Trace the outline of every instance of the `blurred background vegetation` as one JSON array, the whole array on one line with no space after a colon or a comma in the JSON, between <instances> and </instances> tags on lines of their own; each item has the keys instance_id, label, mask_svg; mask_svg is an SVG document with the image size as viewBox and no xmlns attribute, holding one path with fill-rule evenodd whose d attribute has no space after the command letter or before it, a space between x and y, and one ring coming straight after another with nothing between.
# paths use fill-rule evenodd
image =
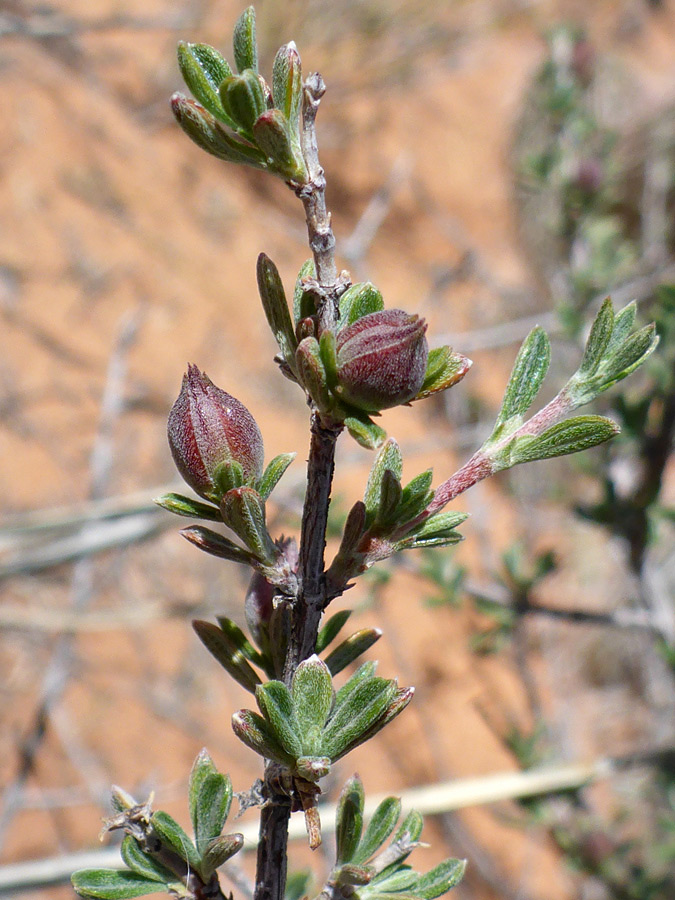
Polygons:
<instances>
[{"instance_id":1,"label":"blurred background vegetation","mask_svg":"<svg viewBox=\"0 0 675 900\"><path fill-rule=\"evenodd\" d=\"M519 342L536 321L555 337L549 394L575 366L586 323L610 290L618 306L637 298L641 321L656 319L663 343L649 365L603 402L624 432L604 450L515 470L462 496L467 541L455 550L423 553L372 571L345 599L362 625L385 628L377 653L383 673L419 688L412 708L377 739L377 752L356 751L337 771L333 791L356 769L369 793L567 762L614 759L612 776L564 794L474 807L430 819L428 865L449 854L470 857L457 900L666 900L675 894L675 471L675 5L669 0L416 0L260 0L257 15L265 69L281 43L295 39L307 70L320 69L328 85L318 125L341 264L381 287L387 303L426 315L435 343L450 343L476 361L468 379L441 400L385 414L384 425L399 441L412 473L433 465L437 483L462 463L488 432ZM0 8L3 127L0 131L0 410L0 577L0 866L94 848L111 781L141 796L154 788L158 803L184 822L186 779L192 760L203 744L242 791L258 776L257 765L233 738L228 721L247 696L223 677L189 629L189 619L224 613L241 623L245 576L234 567L194 553L151 499L174 479L164 424L188 359L251 408L265 435L267 454L299 450L272 522L285 533L298 529L307 415L297 391L277 375L255 288L254 259L262 249L276 261L289 286L307 255L301 211L282 183L208 159L186 140L171 118L167 98L180 84L173 47L180 38L221 46L242 6L229 0L65 0L43 3L6 0ZM332 538L365 482L370 456L345 439L339 454ZM28 896L70 897L68 886L33 887ZM297 845L297 868L322 863Z\"/></svg>"}]
</instances>

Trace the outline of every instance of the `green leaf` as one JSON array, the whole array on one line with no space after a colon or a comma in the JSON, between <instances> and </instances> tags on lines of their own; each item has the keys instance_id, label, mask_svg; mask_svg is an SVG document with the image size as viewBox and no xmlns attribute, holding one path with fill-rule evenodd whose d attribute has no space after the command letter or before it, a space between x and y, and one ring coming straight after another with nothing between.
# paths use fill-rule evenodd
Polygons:
<instances>
[{"instance_id":1,"label":"green leaf","mask_svg":"<svg viewBox=\"0 0 675 900\"><path fill-rule=\"evenodd\" d=\"M150 821L153 828L164 844L168 846L183 859L184 859L193 870L200 871L201 858L195 846L181 826L166 812L160 810L153 813Z\"/></svg>"},{"instance_id":2,"label":"green leaf","mask_svg":"<svg viewBox=\"0 0 675 900\"><path fill-rule=\"evenodd\" d=\"M654 350L659 342L654 323L646 326L624 341L601 368L598 374L602 376L601 386L599 386L598 393L605 390L635 371Z\"/></svg>"},{"instance_id":3,"label":"green leaf","mask_svg":"<svg viewBox=\"0 0 675 900\"><path fill-rule=\"evenodd\" d=\"M608 297L603 303L593 323L585 349L581 364L578 371L580 375L587 376L595 373L607 349L614 330L615 320L611 299Z\"/></svg>"},{"instance_id":4,"label":"green leaf","mask_svg":"<svg viewBox=\"0 0 675 900\"><path fill-rule=\"evenodd\" d=\"M497 431L514 417L521 418L526 413L538 392L550 364L550 343L548 337L541 327L537 326L531 331L522 344L513 367L491 440L497 436Z\"/></svg>"},{"instance_id":5,"label":"green leaf","mask_svg":"<svg viewBox=\"0 0 675 900\"><path fill-rule=\"evenodd\" d=\"M404 523L413 519L423 511L432 500L434 495L431 488L433 473L430 469L412 479L402 492L397 514L397 522Z\"/></svg>"},{"instance_id":6,"label":"green leaf","mask_svg":"<svg viewBox=\"0 0 675 900\"><path fill-rule=\"evenodd\" d=\"M375 459L369 475L364 496L364 500L366 511L366 523L369 524L374 521L379 510L382 492L383 480L385 471L389 470L399 483L402 471L402 457L398 444L393 438L389 438L383 445Z\"/></svg>"},{"instance_id":7,"label":"green leaf","mask_svg":"<svg viewBox=\"0 0 675 900\"><path fill-rule=\"evenodd\" d=\"M278 554L277 548L267 530L265 520L265 506L263 498L253 489L246 486L230 491L222 497L221 506L223 520L244 542L258 560L267 564L273 564Z\"/></svg>"},{"instance_id":8,"label":"green leaf","mask_svg":"<svg viewBox=\"0 0 675 900\"><path fill-rule=\"evenodd\" d=\"M418 842L421 836L424 822L423 817L418 811L412 810L405 818L402 822L394 838L395 842L414 844Z\"/></svg>"},{"instance_id":9,"label":"green leaf","mask_svg":"<svg viewBox=\"0 0 675 900\"><path fill-rule=\"evenodd\" d=\"M371 881L372 891L378 894L389 894L397 896L399 893L407 891L416 895L416 888L420 877L419 874L408 867L403 867L395 871L388 872L386 871Z\"/></svg>"},{"instance_id":10,"label":"green leaf","mask_svg":"<svg viewBox=\"0 0 675 900\"><path fill-rule=\"evenodd\" d=\"M266 662L265 658L250 642L242 630L233 621L226 617L222 616L216 616L217 620L222 631L230 640L235 647L253 664L264 668Z\"/></svg>"},{"instance_id":11,"label":"green leaf","mask_svg":"<svg viewBox=\"0 0 675 900\"><path fill-rule=\"evenodd\" d=\"M251 565L254 561L253 555L247 550L238 546L225 537L202 526L192 526L179 531L182 536L200 549L212 555L235 562Z\"/></svg>"},{"instance_id":12,"label":"green leaf","mask_svg":"<svg viewBox=\"0 0 675 900\"><path fill-rule=\"evenodd\" d=\"M313 335L305 338L299 343L296 353L296 360L298 375L302 384L318 408L325 412L329 409L331 402L328 387L327 375L320 351L319 343Z\"/></svg>"},{"instance_id":13,"label":"green leaf","mask_svg":"<svg viewBox=\"0 0 675 900\"><path fill-rule=\"evenodd\" d=\"M619 431L618 425L608 418L592 415L587 415L570 418L553 426L538 436L528 435L516 438L504 449L504 466L501 454L496 457L496 462L499 468L508 468L518 464L551 458L578 452L598 445L614 437Z\"/></svg>"},{"instance_id":14,"label":"green leaf","mask_svg":"<svg viewBox=\"0 0 675 900\"><path fill-rule=\"evenodd\" d=\"M614 321L614 325L610 340L607 346L607 354L611 353L619 347L628 337L634 325L637 311L637 303L634 300L615 315Z\"/></svg>"},{"instance_id":15,"label":"green leaf","mask_svg":"<svg viewBox=\"0 0 675 900\"><path fill-rule=\"evenodd\" d=\"M299 131L303 87L302 80L301 61L294 42L289 42L278 50L273 63L272 93L275 106L283 113L295 133Z\"/></svg>"},{"instance_id":16,"label":"green leaf","mask_svg":"<svg viewBox=\"0 0 675 900\"><path fill-rule=\"evenodd\" d=\"M365 796L362 783L358 776L354 776L346 784L342 791L337 805L336 816L336 839L337 849L336 862L338 866L351 862L353 858L360 841L363 827L363 812L365 800Z\"/></svg>"},{"instance_id":17,"label":"green leaf","mask_svg":"<svg viewBox=\"0 0 675 900\"><path fill-rule=\"evenodd\" d=\"M326 658L325 662L332 676L337 674L369 649L382 636L382 630L374 628L366 628L352 635L336 647Z\"/></svg>"},{"instance_id":18,"label":"green leaf","mask_svg":"<svg viewBox=\"0 0 675 900\"><path fill-rule=\"evenodd\" d=\"M260 682L260 678L246 660L243 653L223 630L212 623L201 620L194 620L192 624L196 634L209 652L238 683L248 691L255 692L257 686Z\"/></svg>"},{"instance_id":19,"label":"green leaf","mask_svg":"<svg viewBox=\"0 0 675 900\"><path fill-rule=\"evenodd\" d=\"M176 880L176 875L153 858L151 854L145 853L134 838L130 835L125 835L120 848L121 857L127 867L142 878L158 882L163 885Z\"/></svg>"},{"instance_id":20,"label":"green leaf","mask_svg":"<svg viewBox=\"0 0 675 900\"><path fill-rule=\"evenodd\" d=\"M217 837L208 844L202 858L202 868L204 873L204 877L207 881L211 877L212 873L216 870L240 850L242 849L244 841L243 835L239 833L235 833Z\"/></svg>"},{"instance_id":21,"label":"green leaf","mask_svg":"<svg viewBox=\"0 0 675 900\"><path fill-rule=\"evenodd\" d=\"M293 452L291 453L280 454L273 458L266 468L257 485L257 490L263 500L267 500L274 489L287 469L294 460L298 453Z\"/></svg>"},{"instance_id":22,"label":"green leaf","mask_svg":"<svg viewBox=\"0 0 675 900\"><path fill-rule=\"evenodd\" d=\"M371 282L352 284L341 296L339 302L339 329L345 328L364 316L384 309L384 301L381 293Z\"/></svg>"},{"instance_id":23,"label":"green leaf","mask_svg":"<svg viewBox=\"0 0 675 900\"><path fill-rule=\"evenodd\" d=\"M254 125L258 119L267 109L265 98L259 77L252 69L248 68L240 75L233 75L223 81L219 91L221 101L226 114L232 119L238 132L248 140L254 141ZM266 158L265 149L261 148Z\"/></svg>"},{"instance_id":24,"label":"green leaf","mask_svg":"<svg viewBox=\"0 0 675 900\"><path fill-rule=\"evenodd\" d=\"M400 816L401 810L401 802L398 798L390 797L381 802L375 811L360 842L352 861L357 864L364 864L377 852L393 831Z\"/></svg>"},{"instance_id":25,"label":"green leaf","mask_svg":"<svg viewBox=\"0 0 675 900\"><path fill-rule=\"evenodd\" d=\"M217 769L205 747L201 749L195 760L190 773L188 785L188 797L190 816L193 828L196 834L197 828L197 809L199 801L199 796L202 785L208 776L217 774Z\"/></svg>"},{"instance_id":26,"label":"green leaf","mask_svg":"<svg viewBox=\"0 0 675 900\"><path fill-rule=\"evenodd\" d=\"M257 280L259 292L266 318L281 352L283 358L295 372L295 351L297 347L297 342L281 278L276 266L266 254L260 253L257 262Z\"/></svg>"},{"instance_id":27,"label":"green leaf","mask_svg":"<svg viewBox=\"0 0 675 900\"><path fill-rule=\"evenodd\" d=\"M337 383L338 378L337 373L337 356L335 336L333 332L327 329L321 335L319 343L321 356L327 377L328 388L333 389Z\"/></svg>"},{"instance_id":28,"label":"green leaf","mask_svg":"<svg viewBox=\"0 0 675 900\"><path fill-rule=\"evenodd\" d=\"M360 683L373 677L377 667L377 662L373 661L363 663L336 694L335 707L339 706L346 702L351 695L357 688Z\"/></svg>"},{"instance_id":29,"label":"green leaf","mask_svg":"<svg viewBox=\"0 0 675 900\"><path fill-rule=\"evenodd\" d=\"M316 653L319 654L335 639L346 623L349 618L352 614L352 610L345 609L336 613L327 620L318 633L316 645Z\"/></svg>"},{"instance_id":30,"label":"green leaf","mask_svg":"<svg viewBox=\"0 0 675 900\"><path fill-rule=\"evenodd\" d=\"M239 73L243 73L247 68L258 72L258 60L255 17L255 11L253 6L249 6L242 14L236 22L233 34L233 47L235 64Z\"/></svg>"},{"instance_id":31,"label":"green leaf","mask_svg":"<svg viewBox=\"0 0 675 900\"><path fill-rule=\"evenodd\" d=\"M345 425L353 439L362 447L373 450L381 446L386 437L386 432L366 415L362 413L358 415L352 414L345 418Z\"/></svg>"},{"instance_id":32,"label":"green leaf","mask_svg":"<svg viewBox=\"0 0 675 900\"><path fill-rule=\"evenodd\" d=\"M159 506L177 515L193 518L207 519L213 521L222 522L222 517L218 507L175 493L171 492L153 499L153 502Z\"/></svg>"},{"instance_id":33,"label":"green leaf","mask_svg":"<svg viewBox=\"0 0 675 900\"><path fill-rule=\"evenodd\" d=\"M214 467L213 480L218 491L221 496L229 491L243 486L245 481L243 469L242 465L236 460L226 460Z\"/></svg>"},{"instance_id":34,"label":"green leaf","mask_svg":"<svg viewBox=\"0 0 675 900\"><path fill-rule=\"evenodd\" d=\"M282 112L277 109L269 109L262 112L253 125L253 137L257 145L266 155L269 168L284 179L304 183L307 177L306 167L300 148L293 139L288 122Z\"/></svg>"},{"instance_id":35,"label":"green leaf","mask_svg":"<svg viewBox=\"0 0 675 900\"><path fill-rule=\"evenodd\" d=\"M331 674L327 665L315 655L300 663L293 676L291 691L294 717L301 740L303 753L309 755L320 753L321 741L321 733L331 711L334 695Z\"/></svg>"},{"instance_id":36,"label":"green leaf","mask_svg":"<svg viewBox=\"0 0 675 900\"><path fill-rule=\"evenodd\" d=\"M378 718L349 747L342 751L341 755L369 740L402 712L410 703L414 695L414 688L410 687L409 688L397 689L393 698L388 705L383 715Z\"/></svg>"},{"instance_id":37,"label":"green leaf","mask_svg":"<svg viewBox=\"0 0 675 900\"><path fill-rule=\"evenodd\" d=\"M233 74L229 65L219 52L208 44L188 43L180 41L177 50L179 65L184 81L194 97L198 101L213 115L233 128L234 124L226 114L220 101L219 90L221 83Z\"/></svg>"},{"instance_id":38,"label":"green leaf","mask_svg":"<svg viewBox=\"0 0 675 900\"><path fill-rule=\"evenodd\" d=\"M348 751L377 720L383 716L396 693L396 682L377 677L360 682L351 694L338 705L337 698L334 713L324 730L322 746L324 753L334 760Z\"/></svg>"},{"instance_id":39,"label":"green leaf","mask_svg":"<svg viewBox=\"0 0 675 900\"><path fill-rule=\"evenodd\" d=\"M74 889L81 897L101 898L101 900L124 900L159 892L168 892L169 885L144 878L135 873L122 870L98 869L86 869L75 872L70 879Z\"/></svg>"},{"instance_id":40,"label":"green leaf","mask_svg":"<svg viewBox=\"0 0 675 900\"><path fill-rule=\"evenodd\" d=\"M454 352L449 346L444 346L429 351L424 379L422 385L414 400L422 399L453 386L463 378L471 367L472 361L461 354Z\"/></svg>"},{"instance_id":41,"label":"green leaf","mask_svg":"<svg viewBox=\"0 0 675 900\"><path fill-rule=\"evenodd\" d=\"M261 711L272 727L279 742L286 752L295 759L303 754L303 744L300 731L294 716L293 702L289 691L285 684L279 681L270 681L256 688L256 698Z\"/></svg>"},{"instance_id":42,"label":"green leaf","mask_svg":"<svg viewBox=\"0 0 675 900\"><path fill-rule=\"evenodd\" d=\"M396 522L398 509L402 494L402 489L400 480L391 470L386 469L383 474L378 508L375 517L374 524L377 528L386 530Z\"/></svg>"},{"instance_id":43,"label":"green leaf","mask_svg":"<svg viewBox=\"0 0 675 900\"><path fill-rule=\"evenodd\" d=\"M208 845L215 839L220 836L229 813L232 797L232 786L229 777L216 772L207 775L201 784L195 811L196 815L194 824L196 845L200 856L204 854Z\"/></svg>"},{"instance_id":44,"label":"green leaf","mask_svg":"<svg viewBox=\"0 0 675 900\"><path fill-rule=\"evenodd\" d=\"M416 888L415 893L424 900L434 900L458 884L462 880L466 866L466 860L454 859L447 859L421 877Z\"/></svg>"},{"instance_id":45,"label":"green leaf","mask_svg":"<svg viewBox=\"0 0 675 900\"><path fill-rule=\"evenodd\" d=\"M195 101L177 92L171 99L173 113L182 130L202 149L220 159L238 164L243 164L262 169L267 167L265 155L255 147L231 136L222 127L215 117Z\"/></svg>"},{"instance_id":46,"label":"green leaf","mask_svg":"<svg viewBox=\"0 0 675 900\"><path fill-rule=\"evenodd\" d=\"M442 512L428 518L412 532L416 542L439 537L446 537L468 518L468 514L461 512ZM457 539L461 539L461 534Z\"/></svg>"},{"instance_id":47,"label":"green leaf","mask_svg":"<svg viewBox=\"0 0 675 900\"><path fill-rule=\"evenodd\" d=\"M316 279L316 274L315 265L313 259L308 259L302 266L297 277L294 292L293 313L294 311L294 321L296 325L302 320L316 313L313 295L304 289L303 279Z\"/></svg>"},{"instance_id":48,"label":"green leaf","mask_svg":"<svg viewBox=\"0 0 675 900\"><path fill-rule=\"evenodd\" d=\"M294 765L296 759L284 750L271 724L261 716L250 710L243 709L235 713L232 718L233 729L238 738L249 747L266 759L273 760L284 765Z\"/></svg>"}]
</instances>

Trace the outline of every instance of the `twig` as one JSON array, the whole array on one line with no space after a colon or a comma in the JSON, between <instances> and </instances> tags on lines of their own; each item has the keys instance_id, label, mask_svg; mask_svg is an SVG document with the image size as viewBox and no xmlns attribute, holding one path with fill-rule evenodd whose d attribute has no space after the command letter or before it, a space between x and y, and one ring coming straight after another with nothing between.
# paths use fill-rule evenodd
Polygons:
<instances>
[{"instance_id":1,"label":"twig","mask_svg":"<svg viewBox=\"0 0 675 900\"><path fill-rule=\"evenodd\" d=\"M96 522L86 525L74 535L18 551L10 555L0 566L0 579L38 572L66 562L84 559L102 551L131 544L150 538L171 524L158 509L141 514Z\"/></svg>"}]
</instances>

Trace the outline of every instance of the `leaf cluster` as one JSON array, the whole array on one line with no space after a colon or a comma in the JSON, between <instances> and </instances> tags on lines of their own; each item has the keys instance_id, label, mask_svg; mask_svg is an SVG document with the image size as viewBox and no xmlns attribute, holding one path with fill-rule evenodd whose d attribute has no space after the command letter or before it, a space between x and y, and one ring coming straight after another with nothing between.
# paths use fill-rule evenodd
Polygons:
<instances>
[{"instance_id":1,"label":"leaf cluster","mask_svg":"<svg viewBox=\"0 0 675 900\"><path fill-rule=\"evenodd\" d=\"M612 419L596 415L568 416L577 408L593 400L601 393L628 376L648 358L659 342L653 323L632 333L636 311L635 303L631 303L618 313L614 311L611 300L607 297L593 322L579 369L550 403L536 415L526 421L526 415L539 391L550 364L550 342L545 332L538 326L533 329L522 344L516 359L493 431L481 450L493 463L493 471L500 471L521 463L551 458L577 452L605 442L619 431Z\"/></svg>"},{"instance_id":2,"label":"leaf cluster","mask_svg":"<svg viewBox=\"0 0 675 900\"><path fill-rule=\"evenodd\" d=\"M214 880L216 870L241 849L243 842L242 834L222 834L230 809L232 798L232 786L228 776L219 773L206 750L202 750L196 759L191 772L188 792L190 813L194 834L194 842L172 817L163 811L152 812L148 804L138 804L124 792L118 789L113 790L113 801L117 814L106 823L107 830L123 829L126 833L120 848L124 869L86 869L73 873L72 880L73 888L80 896L108 900L121 900L159 892L180 896L185 895L188 880L196 875L205 886Z\"/></svg>"},{"instance_id":3,"label":"leaf cluster","mask_svg":"<svg viewBox=\"0 0 675 900\"><path fill-rule=\"evenodd\" d=\"M401 801L392 797L382 800L364 830L364 808L365 798L363 786L358 776L354 776L344 787L338 803L336 817L336 862L327 884L334 899L355 897L359 900L433 900L445 893L461 881L466 864L465 860L447 859L425 874L417 873L406 861L415 848L421 846L419 840L423 827L423 817L413 810L398 825L401 814Z\"/></svg>"},{"instance_id":4,"label":"leaf cluster","mask_svg":"<svg viewBox=\"0 0 675 900\"><path fill-rule=\"evenodd\" d=\"M290 610L286 601L271 606L265 621L251 608L257 605L259 598L256 592L269 590L269 586L254 576L247 599L249 608L247 617L255 645L247 637L243 630L226 616L217 616L217 624L195 619L193 626L199 638L210 653L241 686L254 693L262 682L261 673L269 679L282 678L290 633ZM326 656L324 662L331 675L336 675L366 652L381 636L381 630L374 628L363 628L339 642ZM352 610L342 610L327 619L317 635L316 654L323 653L336 639L351 615Z\"/></svg>"},{"instance_id":5,"label":"leaf cluster","mask_svg":"<svg viewBox=\"0 0 675 900\"><path fill-rule=\"evenodd\" d=\"M300 57L293 42L280 47L274 61L271 87L259 73L254 8L249 6L241 15L234 28L233 45L236 74L217 49L205 44L181 42L178 46L178 61L183 78L195 101L177 93L172 99L173 110L179 125L198 146L220 159L266 170L299 186L307 180L307 174L301 146L303 86Z\"/></svg>"},{"instance_id":6,"label":"leaf cluster","mask_svg":"<svg viewBox=\"0 0 675 900\"><path fill-rule=\"evenodd\" d=\"M326 664L315 655L300 663L294 674L290 689L281 681L269 681L256 687L255 694L260 714L243 708L233 715L233 728L240 739L264 758L278 762L304 781L315 783L328 774L333 763L378 732L405 708L412 698L413 689L399 689L396 681L375 676L376 663L364 663L336 693L333 688L331 672Z\"/></svg>"},{"instance_id":7,"label":"leaf cluster","mask_svg":"<svg viewBox=\"0 0 675 900\"><path fill-rule=\"evenodd\" d=\"M340 548L328 571L328 578L331 584L343 586L353 577L365 571L376 562L386 558L401 550L451 546L462 540L462 535L455 529L467 518L467 514L459 512L441 512L428 516L425 512L434 499L431 468L419 474L403 487L402 480L402 457L398 443L390 437L383 445L376 456L370 472L363 499L352 507L345 523Z\"/></svg>"}]
</instances>

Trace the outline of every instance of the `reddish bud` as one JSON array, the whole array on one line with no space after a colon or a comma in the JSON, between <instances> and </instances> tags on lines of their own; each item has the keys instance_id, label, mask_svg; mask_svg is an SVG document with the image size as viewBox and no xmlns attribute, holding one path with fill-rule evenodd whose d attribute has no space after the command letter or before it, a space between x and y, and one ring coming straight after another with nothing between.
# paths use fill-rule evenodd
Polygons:
<instances>
[{"instance_id":1,"label":"reddish bud","mask_svg":"<svg viewBox=\"0 0 675 900\"><path fill-rule=\"evenodd\" d=\"M168 421L168 438L173 458L182 477L200 496L218 503L224 491L219 485L219 474L229 467L240 467L243 484L254 484L262 474L264 455L262 436L254 418L242 403L216 386L195 365L189 365L183 380L180 394L170 413Z\"/></svg>"},{"instance_id":2,"label":"reddish bud","mask_svg":"<svg viewBox=\"0 0 675 900\"><path fill-rule=\"evenodd\" d=\"M376 311L364 316L338 333L336 341L338 377L336 392L344 401L364 411L373 412L405 403L413 399L420 389L425 375L428 353L428 345L425 337L426 323L416 315L410 315L400 309Z\"/></svg>"}]
</instances>

